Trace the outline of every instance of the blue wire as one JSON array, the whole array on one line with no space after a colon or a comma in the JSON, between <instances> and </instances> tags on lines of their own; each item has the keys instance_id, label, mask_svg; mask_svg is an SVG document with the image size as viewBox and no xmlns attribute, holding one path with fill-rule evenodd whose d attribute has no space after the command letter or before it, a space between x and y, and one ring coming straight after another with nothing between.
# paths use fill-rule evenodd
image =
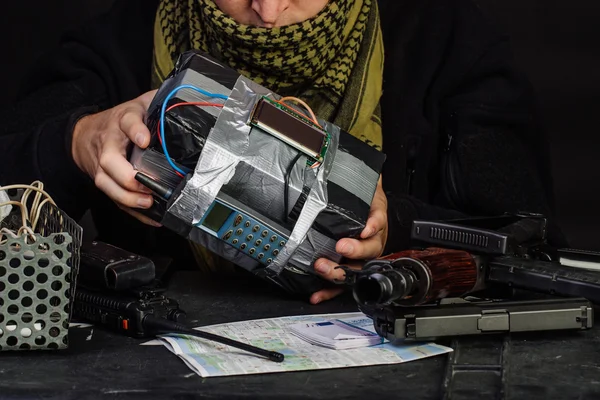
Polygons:
<instances>
[{"instance_id":1,"label":"blue wire","mask_svg":"<svg viewBox=\"0 0 600 400\"><path fill-rule=\"evenodd\" d=\"M204 95L209 97L222 99L227 100L228 96L221 94L215 94L196 87L191 85L181 85L172 90L167 96L164 101L162 105L160 117L160 131L162 142L162 148L167 160L173 169L184 175L187 173L181 169L174 164L170 157L166 145L165 136L164 122L166 110L168 102L179 90L184 89L191 89L196 91Z\"/></svg>"}]
</instances>

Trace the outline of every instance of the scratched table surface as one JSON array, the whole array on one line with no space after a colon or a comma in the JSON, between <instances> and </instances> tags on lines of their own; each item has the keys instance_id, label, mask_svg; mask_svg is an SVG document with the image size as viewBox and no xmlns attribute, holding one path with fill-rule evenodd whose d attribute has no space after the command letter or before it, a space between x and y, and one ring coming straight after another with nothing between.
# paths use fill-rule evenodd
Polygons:
<instances>
[{"instance_id":1,"label":"scratched table surface","mask_svg":"<svg viewBox=\"0 0 600 400\"><path fill-rule=\"evenodd\" d=\"M140 346L140 341L110 333L96 327L70 330L71 345L68 350L52 352L0 352L0 399L86 399L107 398L130 399L253 398L298 399L302 398L415 399L600 399L600 329L595 328L589 331L461 338L453 341L437 341L455 348L455 353L398 365L230 377L202 378L190 371L180 359L161 346ZM316 307L299 300L289 299L260 282L249 279L209 280L189 270L176 273L170 282L168 295L178 300L194 326L276 316L351 311L357 310L349 295Z\"/></svg>"}]
</instances>

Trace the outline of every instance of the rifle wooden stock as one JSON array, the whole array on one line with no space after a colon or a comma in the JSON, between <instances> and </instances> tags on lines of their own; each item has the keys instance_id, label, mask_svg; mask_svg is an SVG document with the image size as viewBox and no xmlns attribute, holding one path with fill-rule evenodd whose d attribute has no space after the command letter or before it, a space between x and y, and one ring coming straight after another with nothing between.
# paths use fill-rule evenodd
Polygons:
<instances>
[{"instance_id":1,"label":"rifle wooden stock","mask_svg":"<svg viewBox=\"0 0 600 400\"><path fill-rule=\"evenodd\" d=\"M401 302L413 305L423 304L449 297L460 297L472 291L478 283L478 265L472 255L466 251L436 248L430 248L423 250L409 250L391 254L382 258L388 260L394 260L394 264L412 270L419 278L419 290L408 298Z\"/></svg>"}]
</instances>

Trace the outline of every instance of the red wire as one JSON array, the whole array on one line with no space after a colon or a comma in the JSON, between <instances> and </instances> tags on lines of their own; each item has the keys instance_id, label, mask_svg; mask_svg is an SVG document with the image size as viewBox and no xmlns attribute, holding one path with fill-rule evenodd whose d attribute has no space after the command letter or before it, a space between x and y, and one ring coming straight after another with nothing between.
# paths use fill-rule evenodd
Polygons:
<instances>
[{"instance_id":1,"label":"red wire","mask_svg":"<svg viewBox=\"0 0 600 400\"><path fill-rule=\"evenodd\" d=\"M224 104L205 102L180 102L182 103L177 103L172 105L166 109L166 113L167 112L177 107L186 105L205 106L211 106L223 108ZM160 129L160 120L158 123L157 130L158 138L161 145L162 147L162 141ZM178 171L174 171L179 177L183 178L184 176L180 173Z\"/></svg>"}]
</instances>

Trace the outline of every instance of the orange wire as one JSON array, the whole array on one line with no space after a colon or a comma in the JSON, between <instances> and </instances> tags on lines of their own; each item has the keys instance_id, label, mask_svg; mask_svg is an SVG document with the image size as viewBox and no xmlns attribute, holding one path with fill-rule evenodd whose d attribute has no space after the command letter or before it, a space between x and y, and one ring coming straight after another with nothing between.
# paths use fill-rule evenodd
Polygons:
<instances>
[{"instance_id":1,"label":"orange wire","mask_svg":"<svg viewBox=\"0 0 600 400\"><path fill-rule=\"evenodd\" d=\"M320 128L323 129L316 119L317 118L310 118L312 117L298 110L293 108L281 101L279 101L275 100L275 102L283 106L289 110L295 113L299 113L301 114L309 120L314 123Z\"/></svg>"},{"instance_id":2,"label":"orange wire","mask_svg":"<svg viewBox=\"0 0 600 400\"><path fill-rule=\"evenodd\" d=\"M293 101L301 105L309 112L310 116L304 114L307 118L316 124L319 128L323 129L320 124L319 124L315 115L313 111L307 103L300 99L295 97L289 96L288 96L281 98L279 101L280 104L285 104L286 101Z\"/></svg>"}]
</instances>

